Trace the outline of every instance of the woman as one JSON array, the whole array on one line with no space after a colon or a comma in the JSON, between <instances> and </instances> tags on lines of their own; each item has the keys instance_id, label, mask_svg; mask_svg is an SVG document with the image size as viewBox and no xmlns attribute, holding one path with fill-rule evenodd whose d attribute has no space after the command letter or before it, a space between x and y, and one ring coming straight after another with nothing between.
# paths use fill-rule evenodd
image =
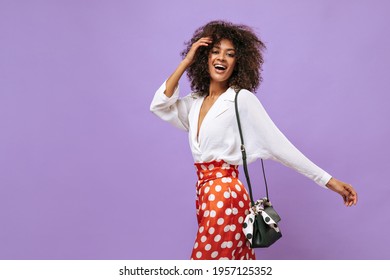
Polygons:
<instances>
[{"instance_id":1,"label":"woman","mask_svg":"<svg viewBox=\"0 0 390 280\"><path fill-rule=\"evenodd\" d=\"M234 101L236 91L240 91L239 98L239 112L243 129L243 134L249 163L259 158L276 160L308 177L321 186L328 188L340 194L346 206L357 205L357 194L352 186L336 179L313 163L291 144L275 125L253 93L261 82L261 68L263 61L262 50L266 47L249 27L222 21L213 21L197 29L187 47L182 53L183 59L177 68L156 92L150 108L153 113L181 129L188 131L190 147L193 155L198 176L196 209L199 227L192 253L191 259L255 259L254 253L242 232L242 224L250 206L250 202L245 188L238 179L237 165L242 164L238 126L235 118ZM178 83L185 70L191 82L192 94L179 98Z\"/></svg>"}]
</instances>

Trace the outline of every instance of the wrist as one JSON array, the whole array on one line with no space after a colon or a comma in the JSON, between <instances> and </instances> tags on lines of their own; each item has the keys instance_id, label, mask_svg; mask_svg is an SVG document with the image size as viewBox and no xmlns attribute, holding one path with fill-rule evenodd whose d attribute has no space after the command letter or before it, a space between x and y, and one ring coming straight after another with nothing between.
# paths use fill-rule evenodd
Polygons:
<instances>
[{"instance_id":1,"label":"wrist","mask_svg":"<svg viewBox=\"0 0 390 280\"><path fill-rule=\"evenodd\" d=\"M326 184L326 187L330 189L334 186L334 184L335 180L332 176Z\"/></svg>"},{"instance_id":2,"label":"wrist","mask_svg":"<svg viewBox=\"0 0 390 280\"><path fill-rule=\"evenodd\" d=\"M185 58L181 61L181 65L185 67L185 68L189 67L192 63L192 61L190 59L186 58Z\"/></svg>"}]
</instances>

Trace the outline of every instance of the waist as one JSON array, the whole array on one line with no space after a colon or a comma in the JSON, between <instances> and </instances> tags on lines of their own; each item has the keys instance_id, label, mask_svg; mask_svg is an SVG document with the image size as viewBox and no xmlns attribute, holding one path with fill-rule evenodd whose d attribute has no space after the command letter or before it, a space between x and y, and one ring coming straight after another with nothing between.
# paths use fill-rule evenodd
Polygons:
<instances>
[{"instance_id":1,"label":"waist","mask_svg":"<svg viewBox=\"0 0 390 280\"><path fill-rule=\"evenodd\" d=\"M212 180L225 177L230 177L237 178L239 173L238 169L238 165L232 165L222 160L213 160L215 161L206 162L202 162L194 163L199 182L199 183L203 183Z\"/></svg>"}]
</instances>

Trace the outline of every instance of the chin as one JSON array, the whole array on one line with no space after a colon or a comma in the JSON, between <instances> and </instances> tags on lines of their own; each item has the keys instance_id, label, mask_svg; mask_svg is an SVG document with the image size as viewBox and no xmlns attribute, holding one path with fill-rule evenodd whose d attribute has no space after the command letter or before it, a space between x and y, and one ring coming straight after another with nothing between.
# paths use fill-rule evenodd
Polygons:
<instances>
[{"instance_id":1,"label":"chin","mask_svg":"<svg viewBox=\"0 0 390 280\"><path fill-rule=\"evenodd\" d=\"M222 77L218 75L218 76L211 75L210 78L212 82L223 83L228 83L228 81L230 77L231 76L225 76L227 77L222 76Z\"/></svg>"}]
</instances>

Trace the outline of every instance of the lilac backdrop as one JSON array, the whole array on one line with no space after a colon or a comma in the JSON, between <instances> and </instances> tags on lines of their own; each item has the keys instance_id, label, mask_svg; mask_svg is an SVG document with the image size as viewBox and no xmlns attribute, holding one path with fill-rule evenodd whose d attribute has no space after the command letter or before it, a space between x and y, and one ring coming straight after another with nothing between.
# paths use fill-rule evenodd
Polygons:
<instances>
[{"instance_id":1,"label":"lilac backdrop","mask_svg":"<svg viewBox=\"0 0 390 280\"><path fill-rule=\"evenodd\" d=\"M352 208L344 207L340 198L292 170L272 161L266 163L272 199L283 219L280 225L285 236L271 248L256 251L258 259L389 259L390 207L388 201L390 191L385 179L390 169L388 144L390 133L388 66L390 62L388 27L390 23L388 1L308 1L219 0L185 1L91 1L84 0L60 1L0 1L0 259L189 259L196 231L195 206L195 172L186 134L163 122L148 111L154 92L176 67L180 60L179 53L196 28L210 20L223 19L252 26L267 44L268 49L265 54L264 81L257 94L274 121L290 140L313 161L336 177L354 185L360 196L359 206ZM260 165L256 162L250 166L257 196L261 195ZM188 81L183 77L181 84L182 95L189 93Z\"/></svg>"}]
</instances>

